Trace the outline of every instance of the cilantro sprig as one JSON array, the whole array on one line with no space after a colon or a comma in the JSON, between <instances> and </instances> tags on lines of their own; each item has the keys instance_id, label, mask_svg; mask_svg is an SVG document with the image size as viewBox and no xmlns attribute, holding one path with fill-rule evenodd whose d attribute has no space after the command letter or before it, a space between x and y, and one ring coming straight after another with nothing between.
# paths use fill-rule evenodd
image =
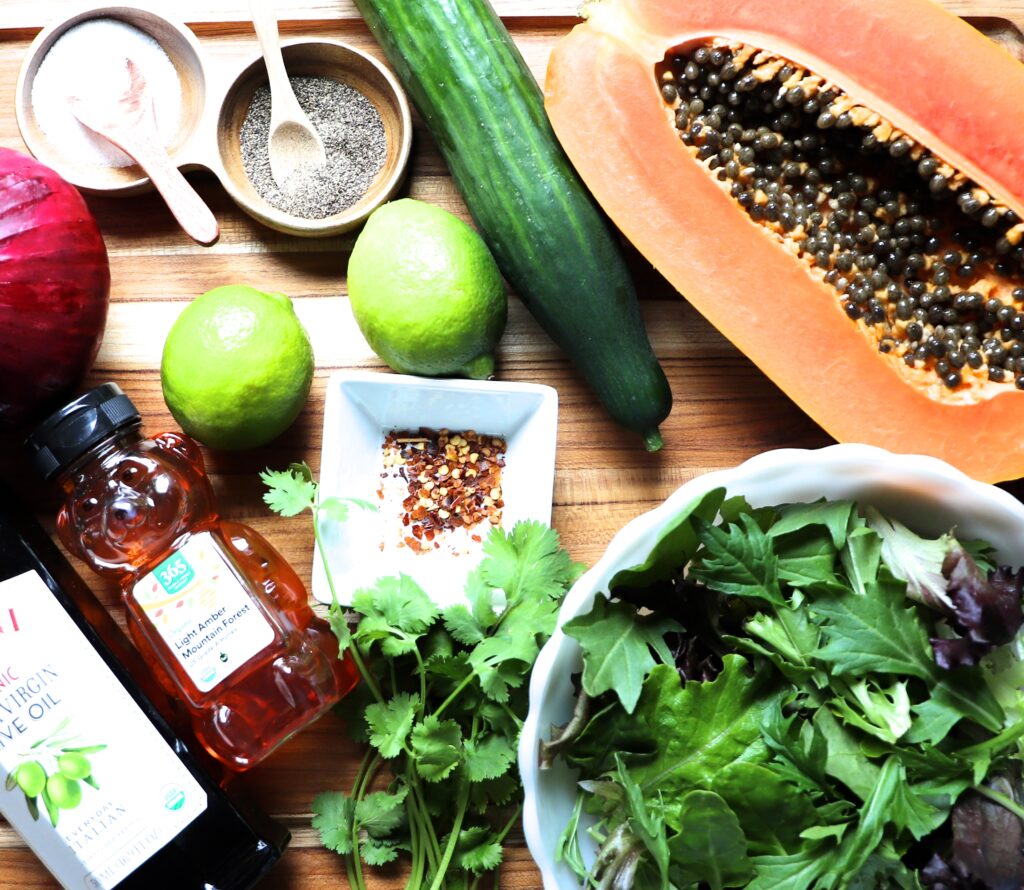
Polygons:
<instances>
[{"instance_id":1,"label":"cilantro sprig","mask_svg":"<svg viewBox=\"0 0 1024 890\"><path fill-rule=\"evenodd\" d=\"M325 569L334 600L328 618L342 650L352 658L364 682L338 706L357 736L367 747L351 790L322 792L313 800L314 824L325 846L344 856L350 888L366 890L365 866L383 866L407 854L409 865L408 890L472 890L501 865L503 841L519 819L523 797L515 762L518 738L528 708L526 680L537 654L554 629L561 598L582 571L561 547L557 533L543 524L520 521L509 533L494 527L484 543L484 558L466 581L465 602L440 610L410 576L387 577L353 593L351 616L341 609L326 558ZM373 507L358 500L331 498L319 502L317 486L305 464L294 464L286 471L260 474L268 489L263 498L276 513L291 517L310 510L320 552L325 555L320 523L345 519L351 505Z\"/></svg>"}]
</instances>

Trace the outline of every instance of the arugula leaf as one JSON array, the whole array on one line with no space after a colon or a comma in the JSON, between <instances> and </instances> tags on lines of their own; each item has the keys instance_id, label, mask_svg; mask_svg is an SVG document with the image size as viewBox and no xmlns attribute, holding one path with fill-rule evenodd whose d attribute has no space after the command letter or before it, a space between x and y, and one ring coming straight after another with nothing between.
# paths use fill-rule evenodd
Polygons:
<instances>
[{"instance_id":1,"label":"arugula leaf","mask_svg":"<svg viewBox=\"0 0 1024 890\"><path fill-rule=\"evenodd\" d=\"M864 525L851 531L840 554L840 559L847 578L855 594L863 596L868 595L868 587L876 582L881 564L882 550L882 541L876 532Z\"/></svg>"},{"instance_id":2,"label":"arugula leaf","mask_svg":"<svg viewBox=\"0 0 1024 890\"><path fill-rule=\"evenodd\" d=\"M747 855L747 847L743 831L735 814L720 796L711 792L696 790L685 794L680 803L680 831L667 841L671 859L670 874L675 887L684 887L704 882L714 890L743 886L751 876L752 864Z\"/></svg>"},{"instance_id":3,"label":"arugula leaf","mask_svg":"<svg viewBox=\"0 0 1024 890\"><path fill-rule=\"evenodd\" d=\"M689 577L725 594L752 598L770 605L785 605L778 581L778 560L772 548L772 543L749 514L743 514L739 523L722 529L695 517L694 524L702 545L690 566Z\"/></svg>"},{"instance_id":4,"label":"arugula leaf","mask_svg":"<svg viewBox=\"0 0 1024 890\"><path fill-rule=\"evenodd\" d=\"M312 826L320 832L321 842L329 849L340 854L348 854L352 852L352 845L355 804L351 797L341 792L322 792L315 797L312 804L313 817Z\"/></svg>"},{"instance_id":5,"label":"arugula leaf","mask_svg":"<svg viewBox=\"0 0 1024 890\"><path fill-rule=\"evenodd\" d=\"M622 757L616 754L616 778L624 793L628 823L631 834L642 842L657 873L657 886L662 890L669 890L669 864L670 854L664 821L647 807L643 791L633 779L623 763ZM656 801L657 809L661 810L661 796L659 791Z\"/></svg>"},{"instance_id":6,"label":"arugula leaf","mask_svg":"<svg viewBox=\"0 0 1024 890\"><path fill-rule=\"evenodd\" d=\"M746 886L746 890L803 890L818 886L816 882L832 873L837 855L837 847L828 840L820 840L807 844L794 853L782 855L763 855L752 858L755 876Z\"/></svg>"},{"instance_id":7,"label":"arugula leaf","mask_svg":"<svg viewBox=\"0 0 1024 890\"><path fill-rule=\"evenodd\" d=\"M725 488L718 488L709 492L682 508L677 515L666 523L659 538L643 563L617 573L611 580L608 589L613 597L619 588L644 588L669 579L692 558L697 550L699 543L693 520L699 518L707 522L713 521L720 507L724 508ZM747 506L742 499L734 499L734 505Z\"/></svg>"},{"instance_id":8,"label":"arugula leaf","mask_svg":"<svg viewBox=\"0 0 1024 890\"><path fill-rule=\"evenodd\" d=\"M819 525L828 530L835 552L839 550L845 542L855 506L852 501L828 501L823 499L816 502L807 504L803 503L784 505L778 509L779 517L768 530L769 535L776 538L812 526Z\"/></svg>"},{"instance_id":9,"label":"arugula leaf","mask_svg":"<svg viewBox=\"0 0 1024 890\"><path fill-rule=\"evenodd\" d=\"M784 716L781 699L774 702L765 712L760 728L764 742L773 754L773 768L780 776L808 792L815 793L827 790L826 768L828 753L828 745L825 737L813 722L808 720L798 721L796 715Z\"/></svg>"},{"instance_id":10,"label":"arugula leaf","mask_svg":"<svg viewBox=\"0 0 1024 890\"><path fill-rule=\"evenodd\" d=\"M855 830L841 841L834 867L839 876L851 876L857 874L880 844L885 827L889 820L891 807L901 780L901 766L897 757L890 757L883 763L872 791L865 801ZM837 883L843 883L841 877Z\"/></svg>"},{"instance_id":11,"label":"arugula leaf","mask_svg":"<svg viewBox=\"0 0 1024 890\"><path fill-rule=\"evenodd\" d=\"M876 581L868 585L865 596L826 594L815 598L808 604L813 613L828 620L822 629L829 643L818 651L815 656L829 665L834 674L840 676L870 672L907 675L928 681L935 677L937 669L929 648L927 634L914 612L914 606L906 606L904 584L881 573Z\"/></svg>"},{"instance_id":12,"label":"arugula leaf","mask_svg":"<svg viewBox=\"0 0 1024 890\"><path fill-rule=\"evenodd\" d=\"M683 627L671 619L639 615L635 607L625 602L612 601L598 594L590 611L563 624L563 632L579 641L583 655L582 685L585 691L594 698L609 690L615 692L628 713L633 713L644 679L657 662L651 653L656 653L661 664L674 664L672 654L664 640L665 634L671 631L681 631Z\"/></svg>"},{"instance_id":13,"label":"arugula leaf","mask_svg":"<svg viewBox=\"0 0 1024 890\"><path fill-rule=\"evenodd\" d=\"M813 715L813 726L821 735L826 745L825 768L826 774L842 782L859 798L865 802L880 779L879 767L865 757L857 740L853 734L840 725L827 708L821 707Z\"/></svg>"}]
</instances>

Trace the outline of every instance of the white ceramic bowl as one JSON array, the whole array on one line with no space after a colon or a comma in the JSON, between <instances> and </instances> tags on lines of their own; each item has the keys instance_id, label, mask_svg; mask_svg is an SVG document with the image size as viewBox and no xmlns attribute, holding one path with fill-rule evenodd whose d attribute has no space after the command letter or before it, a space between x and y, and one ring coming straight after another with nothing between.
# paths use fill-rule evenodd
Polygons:
<instances>
[{"instance_id":1,"label":"white ceramic bowl","mask_svg":"<svg viewBox=\"0 0 1024 890\"><path fill-rule=\"evenodd\" d=\"M501 527L509 531L518 520L534 520L550 524L557 427L557 392L551 387L536 384L455 379L430 379L386 373L347 371L332 374L327 389L321 462L321 496L357 497L377 503L382 466L381 449L386 434L393 430L415 430L420 427L458 431L472 430L504 438L507 446L502 478L503 510ZM381 542L397 540L402 530L397 515L353 512L346 524L328 524L323 535L340 602L347 606L355 589L372 584L379 576L408 574L441 606L462 600L466 576L479 560L479 554L455 554L439 550L416 554L406 548L381 550ZM314 554L313 593L319 601L329 603L332 597L318 552Z\"/></svg>"},{"instance_id":2,"label":"white ceramic bowl","mask_svg":"<svg viewBox=\"0 0 1024 890\"><path fill-rule=\"evenodd\" d=\"M897 455L866 445L837 445L818 450L778 450L759 455L733 469L703 475L682 486L659 507L630 521L614 538L600 561L577 582L565 599L554 634L539 655L531 676L529 713L521 737L519 764L525 791L524 828L528 846L541 871L545 890L577 890L580 884L571 870L555 859L556 846L575 804L575 775L561 762L545 772L538 769L537 756L540 740L550 738L552 726L565 724L571 715L574 697L570 676L581 669L577 642L563 634L560 627L574 616L590 611L595 596L607 593L608 583L617 571L642 563L658 539L660 529L686 505L715 487L725 487L730 495L743 494L754 507L820 499L851 499L874 506L921 534L936 536L955 526L963 537L984 539L996 547L998 560L1015 565L1024 564L1024 505L1008 493L970 478L942 461L925 456ZM593 860L593 847L583 850L589 862Z\"/></svg>"}]
</instances>

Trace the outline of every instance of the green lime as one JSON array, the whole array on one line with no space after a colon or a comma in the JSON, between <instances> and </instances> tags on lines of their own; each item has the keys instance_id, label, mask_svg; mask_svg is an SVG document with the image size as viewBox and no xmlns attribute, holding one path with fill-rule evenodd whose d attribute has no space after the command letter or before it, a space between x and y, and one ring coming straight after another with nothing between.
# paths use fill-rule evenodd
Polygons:
<instances>
[{"instance_id":1,"label":"green lime","mask_svg":"<svg viewBox=\"0 0 1024 890\"><path fill-rule=\"evenodd\" d=\"M507 300L501 275L484 241L471 227L441 208L412 199L403 199L383 205L370 216L355 244L348 264L348 289L353 313L362 332L375 352L395 371L430 376L460 375L478 378L492 377L494 366L493 352L507 321Z\"/></svg>"},{"instance_id":2,"label":"green lime","mask_svg":"<svg viewBox=\"0 0 1024 890\"><path fill-rule=\"evenodd\" d=\"M245 285L229 285L213 289L197 298L183 311L169 332L162 355L161 376L164 398L174 418L186 433L214 448L241 449L257 447L276 437L292 424L306 402L313 375L313 355L309 338L297 317L290 299L283 294L262 292Z\"/></svg>"}]
</instances>

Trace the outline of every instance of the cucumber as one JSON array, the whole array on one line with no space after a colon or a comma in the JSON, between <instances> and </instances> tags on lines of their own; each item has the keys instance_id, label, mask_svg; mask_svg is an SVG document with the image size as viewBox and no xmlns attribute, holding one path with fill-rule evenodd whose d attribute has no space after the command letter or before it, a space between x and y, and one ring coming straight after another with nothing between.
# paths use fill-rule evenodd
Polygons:
<instances>
[{"instance_id":1,"label":"cucumber","mask_svg":"<svg viewBox=\"0 0 1024 890\"><path fill-rule=\"evenodd\" d=\"M633 285L615 236L559 145L544 112L542 92L488 0L354 0L435 139L474 220L508 282L552 339L567 353L615 420L642 435L649 451L662 446L658 425L671 411L671 392L647 338Z\"/></svg>"}]
</instances>

